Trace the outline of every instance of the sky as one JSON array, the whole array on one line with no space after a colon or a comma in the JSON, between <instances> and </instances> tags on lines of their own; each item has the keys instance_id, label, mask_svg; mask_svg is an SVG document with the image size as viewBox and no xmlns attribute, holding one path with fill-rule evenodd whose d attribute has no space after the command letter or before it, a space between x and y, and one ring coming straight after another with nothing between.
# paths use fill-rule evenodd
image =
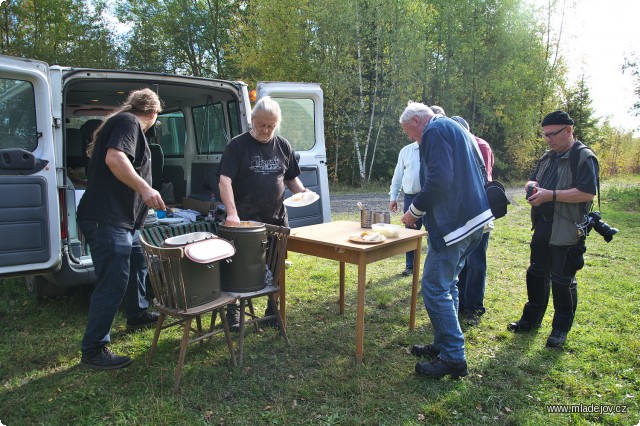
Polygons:
<instances>
[{"instance_id":1,"label":"sky","mask_svg":"<svg viewBox=\"0 0 640 426\"><path fill-rule=\"evenodd\" d=\"M598 117L610 117L611 125L630 131L640 129L640 118L629 111L636 99L633 92L634 81L627 71L624 75L621 70L626 55L635 52L640 58L640 0L566 0L567 8L561 41L561 53L566 59L569 66L569 82L574 83L584 74L589 88L593 107ZM533 5L539 6L547 4L547 0L532 0Z\"/></svg>"}]
</instances>

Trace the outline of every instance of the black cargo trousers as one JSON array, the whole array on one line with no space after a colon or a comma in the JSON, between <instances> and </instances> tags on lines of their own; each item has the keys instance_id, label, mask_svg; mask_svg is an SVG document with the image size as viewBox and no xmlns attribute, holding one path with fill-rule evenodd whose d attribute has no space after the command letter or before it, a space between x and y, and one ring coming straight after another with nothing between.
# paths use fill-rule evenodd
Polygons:
<instances>
[{"instance_id":1,"label":"black cargo trousers","mask_svg":"<svg viewBox=\"0 0 640 426\"><path fill-rule=\"evenodd\" d=\"M566 332L570 331L577 307L577 281L575 277L577 271L584 266L583 254L585 250L584 237L581 238L578 244L570 246L560 246L550 245L550 241L553 221L553 216L538 215L534 221L534 232L530 244L530 266L528 267L526 281L527 285L528 301L525 305L522 318L532 324L540 325L544 316L549 301L550 291L553 295L554 315L552 325L552 329Z\"/></svg>"}]
</instances>

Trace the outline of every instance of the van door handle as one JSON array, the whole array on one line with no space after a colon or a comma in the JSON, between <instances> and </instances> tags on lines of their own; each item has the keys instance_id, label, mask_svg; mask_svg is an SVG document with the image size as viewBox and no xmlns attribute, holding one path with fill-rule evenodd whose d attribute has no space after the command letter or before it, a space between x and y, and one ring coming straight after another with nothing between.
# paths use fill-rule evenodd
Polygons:
<instances>
[{"instance_id":1,"label":"van door handle","mask_svg":"<svg viewBox=\"0 0 640 426\"><path fill-rule=\"evenodd\" d=\"M317 167L315 166L303 166L299 168L301 169L299 170L304 171L313 171L317 170Z\"/></svg>"},{"instance_id":2,"label":"van door handle","mask_svg":"<svg viewBox=\"0 0 640 426\"><path fill-rule=\"evenodd\" d=\"M49 161L35 158L32 152L19 148L0 149L0 174L5 175L28 175L36 173L43 169L48 163Z\"/></svg>"}]
</instances>

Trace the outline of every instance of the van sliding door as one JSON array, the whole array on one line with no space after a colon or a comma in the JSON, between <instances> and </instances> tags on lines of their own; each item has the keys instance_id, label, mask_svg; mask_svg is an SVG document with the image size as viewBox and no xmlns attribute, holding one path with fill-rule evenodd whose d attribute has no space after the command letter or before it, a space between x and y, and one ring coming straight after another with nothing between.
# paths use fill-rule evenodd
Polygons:
<instances>
[{"instance_id":1,"label":"van sliding door","mask_svg":"<svg viewBox=\"0 0 640 426\"><path fill-rule=\"evenodd\" d=\"M0 56L0 277L31 274L55 270L61 262L59 212L54 155L51 98L48 79L48 66L43 63L4 56Z\"/></svg>"}]
</instances>

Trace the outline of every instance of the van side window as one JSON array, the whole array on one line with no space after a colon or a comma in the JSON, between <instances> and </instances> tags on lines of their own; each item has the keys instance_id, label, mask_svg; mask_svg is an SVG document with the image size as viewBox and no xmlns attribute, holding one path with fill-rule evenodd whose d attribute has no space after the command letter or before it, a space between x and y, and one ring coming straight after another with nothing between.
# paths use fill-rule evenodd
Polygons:
<instances>
[{"instance_id":1,"label":"van side window","mask_svg":"<svg viewBox=\"0 0 640 426\"><path fill-rule=\"evenodd\" d=\"M314 147L315 142L314 104L312 99L289 99L273 97L279 104L281 108L282 118L282 122L277 133L289 141L295 151L307 151Z\"/></svg>"},{"instance_id":2,"label":"van side window","mask_svg":"<svg viewBox=\"0 0 640 426\"><path fill-rule=\"evenodd\" d=\"M27 81L0 78L0 149L13 148L22 148L29 151L34 151L38 143L38 139L36 123L35 99L33 85Z\"/></svg>"},{"instance_id":3,"label":"van side window","mask_svg":"<svg viewBox=\"0 0 640 426\"><path fill-rule=\"evenodd\" d=\"M240 128L238 120L238 103L235 101L228 101L227 104L227 110L229 119L229 123L231 131L231 138L237 136L240 132Z\"/></svg>"},{"instance_id":4,"label":"van side window","mask_svg":"<svg viewBox=\"0 0 640 426\"><path fill-rule=\"evenodd\" d=\"M223 152L226 145L230 139L226 127L224 113L224 109L222 103L216 103L214 104L209 104L193 108L193 113L196 137L196 144L197 154L203 155L214 154L219 154Z\"/></svg>"},{"instance_id":5,"label":"van side window","mask_svg":"<svg viewBox=\"0 0 640 426\"><path fill-rule=\"evenodd\" d=\"M187 137L185 121L184 115L182 111L175 111L173 112L163 113L159 115L157 120L159 124L156 128L157 139L163 150L164 156L170 158L184 157L184 153Z\"/></svg>"}]
</instances>

